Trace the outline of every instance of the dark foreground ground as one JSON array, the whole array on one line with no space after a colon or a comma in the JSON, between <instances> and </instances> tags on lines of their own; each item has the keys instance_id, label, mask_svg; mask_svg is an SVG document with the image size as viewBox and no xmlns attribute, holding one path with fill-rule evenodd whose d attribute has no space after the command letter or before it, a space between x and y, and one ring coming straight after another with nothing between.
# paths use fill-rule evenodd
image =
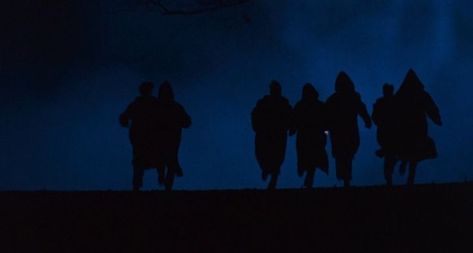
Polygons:
<instances>
[{"instance_id":1,"label":"dark foreground ground","mask_svg":"<svg viewBox=\"0 0 473 253\"><path fill-rule=\"evenodd\" d=\"M393 252L473 252L473 184L447 184L443 185L421 185L410 191L403 188L396 188L390 191L380 187L356 188L346 191L342 189L318 189L312 192L297 190L284 190L269 192L255 190L188 192L144 192L140 193L122 192L0 192L0 252L207 252Z\"/></svg>"}]
</instances>

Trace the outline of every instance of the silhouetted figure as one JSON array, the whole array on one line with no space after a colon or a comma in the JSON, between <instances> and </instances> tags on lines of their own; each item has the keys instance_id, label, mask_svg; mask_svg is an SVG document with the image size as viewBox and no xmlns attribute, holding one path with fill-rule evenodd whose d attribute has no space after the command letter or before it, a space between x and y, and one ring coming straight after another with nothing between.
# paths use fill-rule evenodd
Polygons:
<instances>
[{"instance_id":1,"label":"silhouetted figure","mask_svg":"<svg viewBox=\"0 0 473 253\"><path fill-rule=\"evenodd\" d=\"M344 180L344 186L349 188L352 177L352 161L359 147L360 140L357 120L357 116L361 116L364 121L367 128L371 128L371 121L365 105L362 101L359 93L355 91L354 83L345 72L340 72L335 83L335 93L329 97L326 103L331 143L332 143L332 154L336 161L336 172L338 180Z\"/></svg>"},{"instance_id":2,"label":"silhouetted figure","mask_svg":"<svg viewBox=\"0 0 473 253\"><path fill-rule=\"evenodd\" d=\"M172 190L175 176L184 176L178 158L178 154L181 141L182 128L188 128L191 124L191 119L183 107L174 99L174 94L171 85L167 80L161 84L157 100L157 123L155 129L157 145L156 146L155 154L157 158L157 167L161 169L163 174L166 171L164 182L166 190L168 191Z\"/></svg>"},{"instance_id":3,"label":"silhouetted figure","mask_svg":"<svg viewBox=\"0 0 473 253\"><path fill-rule=\"evenodd\" d=\"M156 162L156 158L154 153L155 145L154 131L155 121L155 111L157 107L157 99L152 96L153 84L150 82L144 82L139 87L140 94L127 108L119 117L120 124L124 127L129 127L129 136L133 151L133 157L132 161L133 169L133 190L137 191L142 187L144 170L150 168L155 168Z\"/></svg>"},{"instance_id":4,"label":"silhouetted figure","mask_svg":"<svg viewBox=\"0 0 473 253\"><path fill-rule=\"evenodd\" d=\"M397 161L397 153L399 149L398 117L397 114L397 104L394 95L394 87L390 84L383 84L383 96L376 101L373 107L372 119L377 128L377 141L380 146L380 149L376 151L376 155L380 157L384 157L384 174L387 185L392 187L392 179L394 167Z\"/></svg>"},{"instance_id":5,"label":"silhouetted figure","mask_svg":"<svg viewBox=\"0 0 473 253\"><path fill-rule=\"evenodd\" d=\"M304 172L306 172L306 177L304 183L305 188L311 189L313 185L316 168L320 169L328 175L328 159L325 147L327 138L325 132L327 129L327 124L325 107L324 103L319 100L319 94L317 91L311 84L307 83L303 88L302 99L295 105L294 114L293 129L291 129L291 135L297 132L296 142L297 158L297 167L299 176L303 176Z\"/></svg>"},{"instance_id":6,"label":"silhouetted figure","mask_svg":"<svg viewBox=\"0 0 473 253\"><path fill-rule=\"evenodd\" d=\"M436 124L440 126L442 125L441 117L437 106L430 95L424 90L424 86L414 71L410 69L395 96L398 106L399 127L398 128L400 138L399 159L405 162L409 165L408 185L413 185L415 178L416 168L419 162L426 159L432 159L437 157L437 151L433 139L428 136L427 116ZM405 170L406 164L401 167L401 171Z\"/></svg>"},{"instance_id":7,"label":"silhouetted figure","mask_svg":"<svg viewBox=\"0 0 473 253\"><path fill-rule=\"evenodd\" d=\"M268 185L268 189L275 189L280 171L280 167L284 161L287 141L287 135L290 125L290 120L292 109L287 99L281 95L281 85L276 81L272 81L270 85L270 95L267 95L258 101L252 112L252 126L255 133L255 152L257 160L262 171L262 177L265 181L268 176L272 176Z\"/></svg>"}]
</instances>

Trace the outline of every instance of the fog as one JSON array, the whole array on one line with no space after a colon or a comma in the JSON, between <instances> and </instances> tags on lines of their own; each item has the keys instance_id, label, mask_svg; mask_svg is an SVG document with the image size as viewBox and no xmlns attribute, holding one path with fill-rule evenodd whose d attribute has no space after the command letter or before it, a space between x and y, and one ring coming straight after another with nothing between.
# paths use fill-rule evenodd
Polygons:
<instances>
[{"instance_id":1,"label":"fog","mask_svg":"<svg viewBox=\"0 0 473 253\"><path fill-rule=\"evenodd\" d=\"M302 86L311 81L324 99L332 94L337 73L343 69L350 75L370 112L374 102L381 94L382 83L389 82L398 87L409 68L414 68L439 107L445 124L441 128L430 124L429 133L436 141L439 154L437 159L423 162L419 165L417 183L456 182L473 179L472 127L473 119L469 110L473 107L469 74L473 68L473 14L471 1L406 1L328 1L253 0L248 3L196 15L162 15L157 8L130 4L123 0L79 1L21 1L0 4L1 22L5 28L2 32L0 71L1 112L4 119L1 124L0 190L125 190L131 187L131 150L126 129L119 126L117 117L136 96L139 83L150 79L157 85L168 79L175 89L176 98L194 119L191 128L184 130L180 156L185 176L176 180L175 188L182 189L264 188L254 154L254 134L251 129L250 114L257 100L267 93L270 80L275 79L281 82L284 94L293 105L300 99ZM354 162L353 185L375 185L384 183L381 159L373 155L377 147L374 128L365 130L360 123L361 146ZM300 188L303 182L296 174L295 138L290 138L279 186L285 188ZM330 175L316 174L315 186L328 187L336 185L334 162L330 159ZM145 189L157 189L155 171L146 171ZM396 172L395 184L406 182Z\"/></svg>"}]
</instances>

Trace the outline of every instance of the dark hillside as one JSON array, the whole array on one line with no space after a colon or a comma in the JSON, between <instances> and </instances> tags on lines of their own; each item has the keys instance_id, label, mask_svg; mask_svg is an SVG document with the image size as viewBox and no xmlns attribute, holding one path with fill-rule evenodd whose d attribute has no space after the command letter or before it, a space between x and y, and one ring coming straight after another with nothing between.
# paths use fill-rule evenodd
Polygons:
<instances>
[{"instance_id":1,"label":"dark hillside","mask_svg":"<svg viewBox=\"0 0 473 253\"><path fill-rule=\"evenodd\" d=\"M282 190L271 192L255 190L186 192L144 192L140 193L122 192L0 192L2 206L0 210L0 228L3 252L216 252L364 252L368 251L385 252L471 252L473 229L473 184L445 184L441 185L421 185L410 191L403 188L396 188L390 191L380 187L354 188L348 191L341 189L318 189L312 192L297 190Z\"/></svg>"}]
</instances>

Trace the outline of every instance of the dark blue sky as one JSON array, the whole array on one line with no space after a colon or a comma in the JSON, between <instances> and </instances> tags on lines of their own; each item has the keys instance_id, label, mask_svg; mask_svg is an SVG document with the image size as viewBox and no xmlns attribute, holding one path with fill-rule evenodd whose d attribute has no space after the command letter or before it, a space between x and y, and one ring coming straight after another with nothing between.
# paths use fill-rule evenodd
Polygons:
<instances>
[{"instance_id":1,"label":"dark blue sky","mask_svg":"<svg viewBox=\"0 0 473 253\"><path fill-rule=\"evenodd\" d=\"M429 130L437 143L440 155L438 159L421 163L418 172L418 182L452 182L473 179L473 140L472 93L470 73L473 69L473 2L466 0L373 1L311 0L292 1L255 0L239 6L198 15L186 16L163 16L155 9L129 5L120 0L82 1L21 1L1 3L0 20L3 24L0 61L1 126L0 190L84 190L129 189L131 180L131 151L126 129L118 127L117 116L137 94L137 84L144 80L152 80L158 84L166 78L173 83L177 98L187 109L193 120L193 126L185 131L180 155L185 173L175 184L180 189L264 188L254 156L253 135L250 124L250 113L257 99L266 94L269 81L275 78L282 83L284 93L293 104L299 100L303 83L312 81L324 100L332 93L336 75L341 69L349 73L369 110L380 93L383 82L392 82L397 88L409 67L414 68L439 106L444 120L444 126L440 128L432 125ZM354 185L383 184L382 161L373 155L376 149L375 130L361 129L361 147L354 163ZM280 182L281 187L299 188L303 181L296 176L295 144L293 137L288 143L288 150ZM330 176L317 174L315 184L326 187L336 185L334 170L330 167ZM147 189L155 188L155 172L150 171L144 176ZM405 180L396 176L397 184Z\"/></svg>"}]
</instances>

